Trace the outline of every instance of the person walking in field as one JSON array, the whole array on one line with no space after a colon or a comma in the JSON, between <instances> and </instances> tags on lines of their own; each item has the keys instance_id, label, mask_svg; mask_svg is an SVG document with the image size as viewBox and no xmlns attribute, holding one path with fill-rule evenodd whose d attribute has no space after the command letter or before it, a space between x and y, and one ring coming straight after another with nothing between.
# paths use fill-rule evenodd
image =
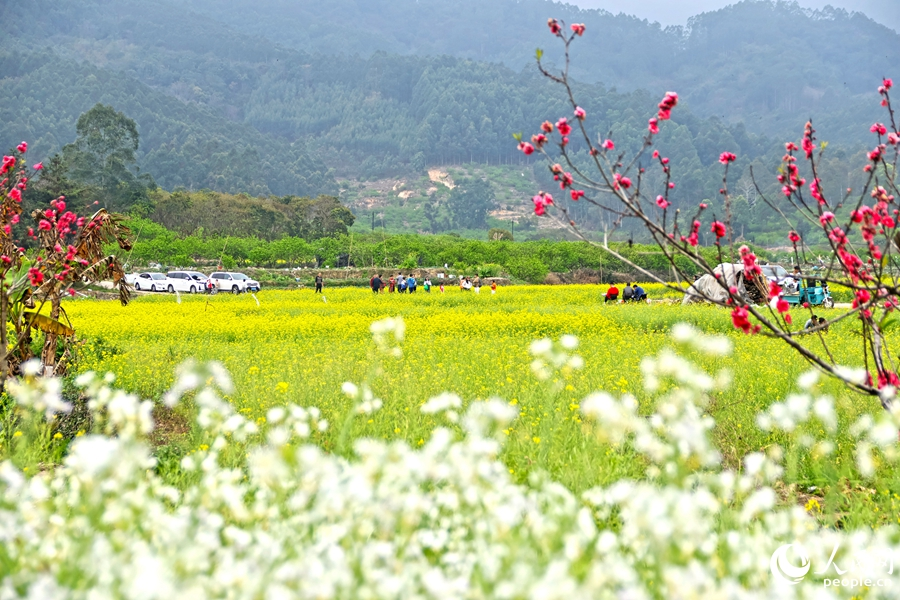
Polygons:
<instances>
[{"instance_id":1,"label":"person walking in field","mask_svg":"<svg viewBox=\"0 0 900 600\"><path fill-rule=\"evenodd\" d=\"M391 275L388 282L389 288L389 293L393 293L395 292L396 282L395 278Z\"/></svg>"},{"instance_id":2,"label":"person walking in field","mask_svg":"<svg viewBox=\"0 0 900 600\"><path fill-rule=\"evenodd\" d=\"M324 284L324 279L322 273L318 273L315 278L315 293L322 293Z\"/></svg>"},{"instance_id":3,"label":"person walking in field","mask_svg":"<svg viewBox=\"0 0 900 600\"><path fill-rule=\"evenodd\" d=\"M407 279L407 288L410 293L415 293L417 285L416 279L412 273Z\"/></svg>"},{"instance_id":4,"label":"person walking in field","mask_svg":"<svg viewBox=\"0 0 900 600\"><path fill-rule=\"evenodd\" d=\"M628 302L633 299L634 291L630 285L626 284L624 287L622 294L623 300L624 302Z\"/></svg>"},{"instance_id":5,"label":"person walking in field","mask_svg":"<svg viewBox=\"0 0 900 600\"><path fill-rule=\"evenodd\" d=\"M398 288L398 293L404 293L407 288L407 280L402 274L398 274L397 284Z\"/></svg>"},{"instance_id":6,"label":"person walking in field","mask_svg":"<svg viewBox=\"0 0 900 600\"><path fill-rule=\"evenodd\" d=\"M610 301L617 302L619 294L619 289L613 284L607 291L604 297L604 304Z\"/></svg>"},{"instance_id":7,"label":"person walking in field","mask_svg":"<svg viewBox=\"0 0 900 600\"><path fill-rule=\"evenodd\" d=\"M475 293L480 293L481 283L480 277L476 276L474 280L473 285Z\"/></svg>"},{"instance_id":8,"label":"person walking in field","mask_svg":"<svg viewBox=\"0 0 900 600\"><path fill-rule=\"evenodd\" d=\"M496 294L497 289L497 285L496 281L492 281L491 286L491 293L492 295Z\"/></svg>"},{"instance_id":9,"label":"person walking in field","mask_svg":"<svg viewBox=\"0 0 900 600\"><path fill-rule=\"evenodd\" d=\"M382 285L382 281L380 277L380 273L373 276L370 282L371 288L373 292L377 294L381 291Z\"/></svg>"},{"instance_id":10,"label":"person walking in field","mask_svg":"<svg viewBox=\"0 0 900 600\"><path fill-rule=\"evenodd\" d=\"M423 283L423 286L426 293L430 293L432 287L432 283L429 277L426 277Z\"/></svg>"}]
</instances>

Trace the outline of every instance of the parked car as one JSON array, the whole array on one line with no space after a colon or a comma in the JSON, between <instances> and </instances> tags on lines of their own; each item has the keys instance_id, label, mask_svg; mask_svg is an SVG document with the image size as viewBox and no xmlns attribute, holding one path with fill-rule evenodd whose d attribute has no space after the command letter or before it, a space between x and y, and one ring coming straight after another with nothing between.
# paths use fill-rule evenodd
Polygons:
<instances>
[{"instance_id":1,"label":"parked car","mask_svg":"<svg viewBox=\"0 0 900 600\"><path fill-rule=\"evenodd\" d=\"M130 276L126 276L126 282L130 283L136 290L151 291L167 291L171 285L170 280L163 273L143 272L133 277L131 282L127 279Z\"/></svg>"},{"instance_id":2,"label":"parked car","mask_svg":"<svg viewBox=\"0 0 900 600\"><path fill-rule=\"evenodd\" d=\"M260 283L241 273L231 272L215 272L209 278L215 282L218 291L230 291L235 294L243 292L260 290Z\"/></svg>"},{"instance_id":3,"label":"parked car","mask_svg":"<svg viewBox=\"0 0 900 600\"><path fill-rule=\"evenodd\" d=\"M175 291L191 293L191 294L203 292L208 278L202 273L195 271L173 271L166 274L170 281L168 291Z\"/></svg>"}]
</instances>

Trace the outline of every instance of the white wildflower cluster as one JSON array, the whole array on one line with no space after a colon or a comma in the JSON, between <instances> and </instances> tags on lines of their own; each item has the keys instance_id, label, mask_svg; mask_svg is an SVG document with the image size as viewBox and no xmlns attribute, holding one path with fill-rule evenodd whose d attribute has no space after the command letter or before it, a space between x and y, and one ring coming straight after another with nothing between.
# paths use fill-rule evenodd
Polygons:
<instances>
[{"instance_id":1,"label":"white wildflower cluster","mask_svg":"<svg viewBox=\"0 0 900 600\"><path fill-rule=\"evenodd\" d=\"M708 435L716 423L705 412L709 393L726 387L730 382L730 375L724 371L713 378L670 350L665 350L656 358L645 358L641 365L646 391L657 392L664 380L672 380L677 384L658 400L655 412L648 417L640 414L637 400L628 394L619 400L606 393L601 392L590 395L581 404L583 414L597 424L596 431L601 438L618 446L629 438L634 449L652 462L649 472L651 476L663 475L668 478L680 476L687 470L712 466L720 462L720 456ZM721 344L695 331L690 337L703 347L721 348ZM679 334L684 336L685 326L680 326Z\"/></svg>"},{"instance_id":2,"label":"white wildflower cluster","mask_svg":"<svg viewBox=\"0 0 900 600\"><path fill-rule=\"evenodd\" d=\"M198 424L213 442L184 461L190 474L180 490L165 485L155 470L151 449L138 426L115 425L115 433L74 438L62 466L29 476L8 463L0 463L0 598L133 598L139 600L213 598L531 598L571 600L577 598L848 598L861 594L859 587L823 587L822 575L811 572L791 585L775 575L782 545L794 544L817 570L835 560L846 571L849 557L900 550L898 528L825 530L799 506L783 505L773 486L782 470L779 450L749 454L740 472L724 469L709 438L713 423L704 413L708 395L728 379L722 374L710 377L669 351L643 365L649 391L663 393L639 414L636 400L597 393L581 403L595 430L627 452L637 453L658 476L639 481L619 480L577 496L545 475L515 484L499 456L506 437L500 431L518 416L514 407L498 399L471 403L454 430L440 426L417 448L400 441L356 439L350 458L326 452L307 439L327 426L315 409L287 406L269 410L265 435L252 435L256 429L220 396L221 384L208 366L181 369L169 401L187 395L197 406ZM102 377L83 380L94 410L107 412L118 395ZM458 396L443 393L421 407L428 414L458 412L464 404ZM884 439L875 421L858 423L856 436L875 445ZM21 398L31 398L48 384L28 378L19 383ZM894 598L893 587L866 588L865 598ZM346 384L345 393L364 399L364 391ZM807 409L825 420L812 400ZM140 414L140 403L121 414Z\"/></svg>"},{"instance_id":3,"label":"white wildflower cluster","mask_svg":"<svg viewBox=\"0 0 900 600\"><path fill-rule=\"evenodd\" d=\"M379 351L385 354L396 357L402 356L402 350L399 344L403 341L405 334L405 323L401 317L390 317L372 323L369 330L372 332L374 341Z\"/></svg>"},{"instance_id":4,"label":"white wildflower cluster","mask_svg":"<svg viewBox=\"0 0 900 600\"><path fill-rule=\"evenodd\" d=\"M15 400L17 404L29 410L43 414L48 421L54 419L56 415L72 412L72 404L62 399L62 387L60 379L50 378L36 378L40 371L40 361L33 360L23 364L24 380L11 379L7 385L8 392Z\"/></svg>"},{"instance_id":5,"label":"white wildflower cluster","mask_svg":"<svg viewBox=\"0 0 900 600\"><path fill-rule=\"evenodd\" d=\"M559 340L555 342L549 338L534 341L529 348L534 359L531 366L536 377L543 381L549 380L556 373L561 373L564 377L569 375L571 371L580 369L585 365L581 356L573 353L578 346L578 338L572 335L563 335Z\"/></svg>"},{"instance_id":6,"label":"white wildflower cluster","mask_svg":"<svg viewBox=\"0 0 900 600\"><path fill-rule=\"evenodd\" d=\"M420 409L423 414L442 414L451 422L458 422L458 411L462 406L462 400L458 395L446 392L428 400Z\"/></svg>"},{"instance_id":7,"label":"white wildflower cluster","mask_svg":"<svg viewBox=\"0 0 900 600\"><path fill-rule=\"evenodd\" d=\"M890 410L881 412L874 418L868 414L862 415L850 428L851 435L858 440L855 449L857 467L861 475L865 477L874 476L876 463L879 459L877 452L885 459L891 462L896 462L900 457L898 450L898 431L900 431L900 407L896 401L890 404Z\"/></svg>"},{"instance_id":8,"label":"white wildflower cluster","mask_svg":"<svg viewBox=\"0 0 900 600\"><path fill-rule=\"evenodd\" d=\"M355 401L355 410L357 414L368 415L375 413L383 407L383 401L379 398L375 397L374 394L367 384L363 384L361 387L351 382L345 382L342 386L342 390L350 399Z\"/></svg>"}]
</instances>

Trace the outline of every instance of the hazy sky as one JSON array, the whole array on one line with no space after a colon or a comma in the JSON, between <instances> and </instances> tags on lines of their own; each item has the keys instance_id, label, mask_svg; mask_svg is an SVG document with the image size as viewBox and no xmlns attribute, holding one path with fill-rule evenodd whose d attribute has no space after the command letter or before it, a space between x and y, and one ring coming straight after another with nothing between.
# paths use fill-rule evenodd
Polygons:
<instances>
[{"instance_id":1,"label":"hazy sky","mask_svg":"<svg viewBox=\"0 0 900 600\"><path fill-rule=\"evenodd\" d=\"M700 13L718 9L735 2L735 0L559 0L586 8L602 8L614 13L623 12L653 21L657 21L664 25L684 25L689 17ZM852 11L862 12L873 19L896 30L900 30L900 0L798 0L801 6L809 8L821 8L828 5Z\"/></svg>"}]
</instances>

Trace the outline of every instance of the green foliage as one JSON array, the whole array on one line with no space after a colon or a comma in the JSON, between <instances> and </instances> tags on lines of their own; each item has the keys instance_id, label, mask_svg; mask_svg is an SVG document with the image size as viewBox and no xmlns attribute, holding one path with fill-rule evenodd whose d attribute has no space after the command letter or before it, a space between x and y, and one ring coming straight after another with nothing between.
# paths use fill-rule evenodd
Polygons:
<instances>
[{"instance_id":1,"label":"green foliage","mask_svg":"<svg viewBox=\"0 0 900 600\"><path fill-rule=\"evenodd\" d=\"M213 189L232 193L313 195L337 191L332 175L320 160L310 157L303 144L294 144L262 134L250 126L230 121L209 108L181 101L122 73L100 69L89 64L70 61L49 52L36 53L6 52L0 48L0 146L7 147L24 139L30 142L32 156L44 158L60 150L77 137L76 120L99 102L132 119L140 136L140 147L133 153L141 172L151 174L156 183L165 188Z\"/></svg>"},{"instance_id":2,"label":"green foliage","mask_svg":"<svg viewBox=\"0 0 900 600\"><path fill-rule=\"evenodd\" d=\"M156 189L151 195L152 207L149 216L152 220L175 232L184 235L200 232L218 236L257 237L266 240L274 240L287 236L312 240L338 235L346 235L355 218L351 211L345 207L334 196L319 196L315 198L290 196L253 198L244 194L234 195L209 191L191 192L180 190L170 193Z\"/></svg>"},{"instance_id":3,"label":"green foliage","mask_svg":"<svg viewBox=\"0 0 900 600\"><path fill-rule=\"evenodd\" d=\"M513 259L507 264L507 269L512 277L531 283L542 283L549 271L548 266L536 257L519 256Z\"/></svg>"},{"instance_id":4,"label":"green foliage","mask_svg":"<svg viewBox=\"0 0 900 600\"><path fill-rule=\"evenodd\" d=\"M114 210L126 209L146 197L146 185L153 182L144 176L140 178L133 172L136 161L135 153L139 150L139 135L134 121L112 107L99 103L79 117L76 125L77 139L63 148L62 163L53 165L62 170L62 177L68 176L76 183L90 186L96 191L90 195L99 197L101 204Z\"/></svg>"},{"instance_id":5,"label":"green foliage","mask_svg":"<svg viewBox=\"0 0 900 600\"><path fill-rule=\"evenodd\" d=\"M488 240L493 241L499 241L503 240L508 241L513 241L513 235L510 231L506 229L498 228L494 227L489 230L488 235Z\"/></svg>"},{"instance_id":6,"label":"green foliage","mask_svg":"<svg viewBox=\"0 0 900 600\"><path fill-rule=\"evenodd\" d=\"M448 199L448 207L451 213L454 226L459 228L470 229L480 229L486 226L487 212L496 205L493 191L488 183L479 179L468 179L460 181L452 191Z\"/></svg>"}]
</instances>

